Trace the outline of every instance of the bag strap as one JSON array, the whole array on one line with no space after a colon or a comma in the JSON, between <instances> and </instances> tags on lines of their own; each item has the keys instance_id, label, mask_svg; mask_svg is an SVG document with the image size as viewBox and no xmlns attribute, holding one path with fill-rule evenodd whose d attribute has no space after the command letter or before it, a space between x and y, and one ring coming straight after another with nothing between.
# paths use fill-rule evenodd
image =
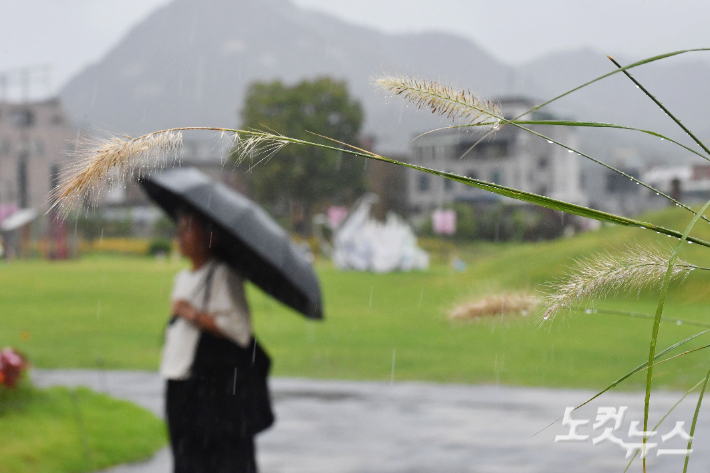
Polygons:
<instances>
[{"instance_id":1,"label":"bag strap","mask_svg":"<svg viewBox=\"0 0 710 473\"><path fill-rule=\"evenodd\" d=\"M212 285L213 276L216 268L216 263L213 262L208 270L208 272L205 278L204 283L202 287L204 287L203 301L202 306L203 311L207 312L208 303L210 299L211 295Z\"/></svg>"}]
</instances>

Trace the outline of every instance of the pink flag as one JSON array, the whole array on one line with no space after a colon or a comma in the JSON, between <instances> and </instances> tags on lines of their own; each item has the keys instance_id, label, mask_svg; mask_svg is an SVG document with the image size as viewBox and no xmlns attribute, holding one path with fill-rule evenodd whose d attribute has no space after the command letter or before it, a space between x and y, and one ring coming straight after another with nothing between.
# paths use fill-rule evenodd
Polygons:
<instances>
[{"instance_id":1,"label":"pink flag","mask_svg":"<svg viewBox=\"0 0 710 473\"><path fill-rule=\"evenodd\" d=\"M332 206L327 209L328 224L331 229L337 228L343 221L347 217L348 211L345 207L339 206Z\"/></svg>"},{"instance_id":2,"label":"pink flag","mask_svg":"<svg viewBox=\"0 0 710 473\"><path fill-rule=\"evenodd\" d=\"M454 210L435 210L432 214L432 224L434 233L439 234L451 235L455 234L456 228L456 214Z\"/></svg>"}]
</instances>

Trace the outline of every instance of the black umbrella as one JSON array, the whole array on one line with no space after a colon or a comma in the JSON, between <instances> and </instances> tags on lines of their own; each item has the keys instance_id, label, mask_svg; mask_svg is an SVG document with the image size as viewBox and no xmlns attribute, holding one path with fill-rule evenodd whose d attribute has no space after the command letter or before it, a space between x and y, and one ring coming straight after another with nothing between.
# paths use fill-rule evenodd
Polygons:
<instances>
[{"instance_id":1,"label":"black umbrella","mask_svg":"<svg viewBox=\"0 0 710 473\"><path fill-rule=\"evenodd\" d=\"M179 207L186 205L216 225L221 236L213 249L215 256L225 262L241 275L275 298L310 318L323 319L320 287L316 274L304 253L291 239L287 232L276 223L260 206L221 183L213 180L194 168L174 168L145 178L140 182L148 195L176 221Z\"/></svg>"}]
</instances>

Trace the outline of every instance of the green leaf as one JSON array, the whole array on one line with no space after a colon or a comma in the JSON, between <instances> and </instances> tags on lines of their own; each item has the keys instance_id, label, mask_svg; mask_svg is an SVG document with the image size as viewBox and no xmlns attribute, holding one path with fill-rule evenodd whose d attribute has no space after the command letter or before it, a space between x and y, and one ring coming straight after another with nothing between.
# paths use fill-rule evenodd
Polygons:
<instances>
[{"instance_id":1,"label":"green leaf","mask_svg":"<svg viewBox=\"0 0 710 473\"><path fill-rule=\"evenodd\" d=\"M692 446L695 430L700 409L704 395L708 382L710 378L710 370L709 370L704 380L703 386L697 403L691 427L690 436L687 446L687 450L690 451ZM689 461L689 452L685 457L684 468L683 473L687 473L687 469Z\"/></svg>"},{"instance_id":2,"label":"green leaf","mask_svg":"<svg viewBox=\"0 0 710 473\"><path fill-rule=\"evenodd\" d=\"M574 411L584 406L627 379L634 374L646 369L649 365L649 361L646 361L613 382L605 388L584 402L575 407ZM710 328L691 336L668 347L659 353L654 355L654 360L659 358L678 347L700 336L710 332ZM560 417L533 435L534 436L548 428L563 418L564 417Z\"/></svg>"},{"instance_id":3,"label":"green leaf","mask_svg":"<svg viewBox=\"0 0 710 473\"><path fill-rule=\"evenodd\" d=\"M666 139L692 152L705 159L710 159L703 155L677 142L655 132L612 124L607 124L599 122L580 122L560 120L510 120L505 122L519 128L577 154L618 174L644 187L684 209L694 214L696 214L691 208L675 199L658 189L614 167L596 159L587 154L582 152L556 140L533 130L521 125L526 124L536 124L566 126L576 126L605 127L634 130L646 133ZM486 122L486 123L462 125L449 128L460 128L474 126L491 125L492 123ZM462 158L482 140L478 140L474 145L469 148L459 159ZM710 222L709 218L702 216L703 220Z\"/></svg>"},{"instance_id":4,"label":"green leaf","mask_svg":"<svg viewBox=\"0 0 710 473\"><path fill-rule=\"evenodd\" d=\"M653 371L653 365L656 358L655 353L661 318L670 281L674 267L675 261L684 241L688 238L689 233L710 205L709 199L695 216L686 228L668 263L668 267L662 284L654 321L652 331L649 352L645 399L644 404L644 431L647 431ZM644 456L643 463L645 471L646 460ZM643 443L645 447L647 439L643 438Z\"/></svg>"},{"instance_id":5,"label":"green leaf","mask_svg":"<svg viewBox=\"0 0 710 473\"><path fill-rule=\"evenodd\" d=\"M547 208L564 212L609 223L626 226L637 227L643 229L650 230L677 238L681 238L682 234L675 230L665 228L651 223L633 219L574 204L505 186L447 172L395 160L379 156L371 156L363 155L370 158L406 167L449 179L473 187L489 191L496 194ZM710 248L710 243L694 237L687 237L688 240Z\"/></svg>"},{"instance_id":6,"label":"green leaf","mask_svg":"<svg viewBox=\"0 0 710 473\"><path fill-rule=\"evenodd\" d=\"M622 311L607 309L596 309L593 309L592 313L606 314L624 316L634 318L642 318L654 320L656 316L649 314L626 311ZM710 323L686 319L673 318L665 317L661 317L661 321L694 326L706 327L710 327Z\"/></svg>"},{"instance_id":7,"label":"green leaf","mask_svg":"<svg viewBox=\"0 0 710 473\"><path fill-rule=\"evenodd\" d=\"M706 381L706 378L700 380L697 384L690 388L666 413L654 427L655 432L658 428L665 420L670 414L689 394ZM640 451L640 449L637 449L634 455L629 462L624 472L626 473Z\"/></svg>"},{"instance_id":8,"label":"green leaf","mask_svg":"<svg viewBox=\"0 0 710 473\"><path fill-rule=\"evenodd\" d=\"M710 151L701 140L700 140L673 114L652 94L637 80L626 70L623 70L624 74L641 90L667 115L689 136L706 152L710 154ZM611 61L621 69L623 67L610 56L607 56Z\"/></svg>"},{"instance_id":9,"label":"green leaf","mask_svg":"<svg viewBox=\"0 0 710 473\"><path fill-rule=\"evenodd\" d=\"M618 73L646 64L648 64L656 61L691 52L695 52L710 51L710 48L696 48L692 49L680 50L651 57L635 62L595 78L581 85L567 91L537 106L521 115L521 116L533 111L538 110L543 107L566 96L592 84Z\"/></svg>"},{"instance_id":10,"label":"green leaf","mask_svg":"<svg viewBox=\"0 0 710 473\"><path fill-rule=\"evenodd\" d=\"M501 124L537 125L554 126L581 127L604 128L609 128L635 131L653 136L667 141L681 147L690 152L706 160L710 161L710 157L668 137L662 134L649 130L602 122L585 121L563 120L511 120L501 122ZM480 124L472 124L453 126L450 128L462 128L489 125L492 123L482 123Z\"/></svg>"},{"instance_id":11,"label":"green leaf","mask_svg":"<svg viewBox=\"0 0 710 473\"><path fill-rule=\"evenodd\" d=\"M249 132L253 135L257 134L267 136L297 144L312 146L341 151L341 152L402 166L445 178L506 197L579 216L619 225L635 227L671 236L680 239L683 235L675 230L669 229L650 223L597 210L505 186L448 172L404 162L361 150L344 149L318 143L263 133ZM710 247L710 242L694 237L687 237L688 241L699 244L706 247Z\"/></svg>"}]
</instances>

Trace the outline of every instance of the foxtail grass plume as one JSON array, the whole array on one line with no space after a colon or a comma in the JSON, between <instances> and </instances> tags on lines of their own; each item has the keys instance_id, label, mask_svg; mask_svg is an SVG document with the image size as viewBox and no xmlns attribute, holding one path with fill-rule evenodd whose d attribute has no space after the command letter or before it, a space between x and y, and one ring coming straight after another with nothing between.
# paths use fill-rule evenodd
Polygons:
<instances>
[{"instance_id":1,"label":"foxtail grass plume","mask_svg":"<svg viewBox=\"0 0 710 473\"><path fill-rule=\"evenodd\" d=\"M494 127L504 118L497 105L490 101L480 99L467 90L458 90L435 82L404 77L385 76L375 80L375 84L395 95L400 95L414 104L419 108L429 108L433 113L443 115L450 119L465 119L471 124L482 124L487 123Z\"/></svg>"},{"instance_id":2,"label":"foxtail grass plume","mask_svg":"<svg viewBox=\"0 0 710 473\"><path fill-rule=\"evenodd\" d=\"M467 320L476 319L480 317L510 314L520 314L524 316L533 311L541 302L537 296L523 293L515 294L507 294L492 294L474 300L468 301L453 308L449 314L449 318L453 320Z\"/></svg>"},{"instance_id":3,"label":"foxtail grass plume","mask_svg":"<svg viewBox=\"0 0 710 473\"><path fill-rule=\"evenodd\" d=\"M100 140L85 140L78 143L75 163L61 175L61 184L51 192L50 198L54 201L53 207L61 218L65 218L72 210L81 208L85 204L96 204L107 187L124 182L127 178L138 178L152 170L162 168L172 159L176 159L182 143L182 134L178 131L160 131L134 138L128 136L112 137Z\"/></svg>"},{"instance_id":4,"label":"foxtail grass plume","mask_svg":"<svg viewBox=\"0 0 710 473\"><path fill-rule=\"evenodd\" d=\"M61 177L61 184L51 192L52 207L60 218L66 218L71 211L80 209L84 205L95 205L109 186L122 183L129 179L139 178L178 159L182 144L182 130L220 131L222 138L229 138L233 154L237 159L237 164L248 158L252 161L250 168L262 161L267 160L290 141L276 134L256 131L249 131L210 127L183 127L157 131L135 138L127 136L116 136L101 140L85 140L80 142L76 154L77 161ZM246 139L239 135L248 135ZM256 157L260 159L254 164Z\"/></svg>"},{"instance_id":5,"label":"foxtail grass plume","mask_svg":"<svg viewBox=\"0 0 710 473\"><path fill-rule=\"evenodd\" d=\"M257 132L246 138L240 137L239 134L235 134L235 145L232 154L235 158L236 166L247 160L249 160L249 171L255 166L263 162L268 162L269 159L289 143L279 135L259 132Z\"/></svg>"},{"instance_id":6,"label":"foxtail grass plume","mask_svg":"<svg viewBox=\"0 0 710 473\"><path fill-rule=\"evenodd\" d=\"M567 312L576 307L583 301L592 302L613 293L638 291L646 287L658 287L662 281L668 268L668 263L673 253L673 249L639 246L628 246L620 255L598 254L590 258L577 260L577 267L564 282L549 284L556 291L546 297L547 308L541 317L541 321L549 320L560 312ZM698 267L676 258L671 277L673 279L685 279L689 273Z\"/></svg>"}]
</instances>

